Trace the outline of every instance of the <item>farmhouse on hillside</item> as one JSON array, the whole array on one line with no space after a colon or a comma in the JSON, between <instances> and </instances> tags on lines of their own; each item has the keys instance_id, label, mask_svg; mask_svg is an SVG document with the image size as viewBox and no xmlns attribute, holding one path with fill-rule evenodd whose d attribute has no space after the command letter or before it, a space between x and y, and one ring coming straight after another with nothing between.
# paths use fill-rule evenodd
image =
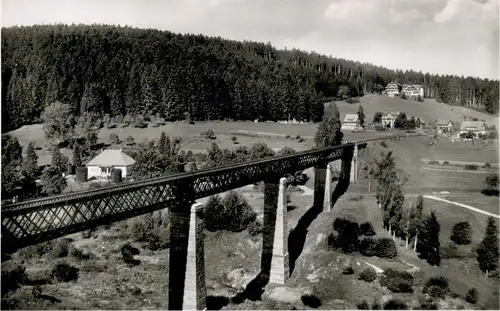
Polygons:
<instances>
[{"instance_id":1,"label":"farmhouse on hillside","mask_svg":"<svg viewBox=\"0 0 500 311\"><path fill-rule=\"evenodd\" d=\"M486 125L484 121L463 121L460 126L460 128L459 135L466 134L471 131L474 135L474 137L478 137L482 135L486 135Z\"/></svg>"},{"instance_id":2,"label":"farmhouse on hillside","mask_svg":"<svg viewBox=\"0 0 500 311\"><path fill-rule=\"evenodd\" d=\"M346 114L346 115L342 124L341 127L342 130L347 130L354 131L359 130L362 128L361 127L358 114Z\"/></svg>"},{"instance_id":3,"label":"farmhouse on hillside","mask_svg":"<svg viewBox=\"0 0 500 311\"><path fill-rule=\"evenodd\" d=\"M394 127L395 121L398 116L399 116L400 112L387 112L383 114L381 120L382 126L393 129Z\"/></svg>"},{"instance_id":4,"label":"farmhouse on hillside","mask_svg":"<svg viewBox=\"0 0 500 311\"><path fill-rule=\"evenodd\" d=\"M423 128L427 125L426 124L425 120L421 119L420 117L416 117L415 120L415 127L418 128L422 129Z\"/></svg>"},{"instance_id":5,"label":"farmhouse on hillside","mask_svg":"<svg viewBox=\"0 0 500 311\"><path fill-rule=\"evenodd\" d=\"M414 84L404 84L402 87L402 94L404 94L408 97L413 98L417 98L419 95L422 99L424 96L424 89L422 85Z\"/></svg>"},{"instance_id":6,"label":"farmhouse on hillside","mask_svg":"<svg viewBox=\"0 0 500 311\"><path fill-rule=\"evenodd\" d=\"M395 82L391 82L387 84L385 89L385 93L388 97L392 97L399 96L400 93L399 90L400 85Z\"/></svg>"},{"instance_id":7,"label":"farmhouse on hillside","mask_svg":"<svg viewBox=\"0 0 500 311\"><path fill-rule=\"evenodd\" d=\"M99 178L110 178L112 168L120 169L122 174L122 178L124 178L128 175L130 175L131 167L136 161L124 153L121 149L116 150L108 149L103 151L93 159L86 164L87 170L87 174L88 178L94 177Z\"/></svg>"},{"instance_id":8,"label":"farmhouse on hillside","mask_svg":"<svg viewBox=\"0 0 500 311\"><path fill-rule=\"evenodd\" d=\"M436 123L436 127L439 133L449 133L453 132L453 125L451 121L450 120L439 119Z\"/></svg>"}]
</instances>

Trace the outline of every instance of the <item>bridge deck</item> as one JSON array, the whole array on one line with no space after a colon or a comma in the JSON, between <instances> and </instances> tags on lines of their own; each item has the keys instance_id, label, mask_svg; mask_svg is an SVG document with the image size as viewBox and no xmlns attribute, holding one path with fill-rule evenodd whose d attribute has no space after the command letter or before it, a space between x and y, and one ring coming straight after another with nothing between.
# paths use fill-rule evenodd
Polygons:
<instances>
[{"instance_id":1,"label":"bridge deck","mask_svg":"<svg viewBox=\"0 0 500 311\"><path fill-rule=\"evenodd\" d=\"M396 138L397 136L378 138L356 142L351 142L338 146L321 149L315 149L290 155L255 161L213 169L202 170L194 172L127 183L100 189L71 193L6 205L2 207L2 245L4 252L39 243L66 235L129 218L171 206L195 201L194 200L264 180L277 179L285 174L341 159L345 155L352 156L352 152L344 152L353 150L355 146L366 146L368 141Z\"/></svg>"}]
</instances>

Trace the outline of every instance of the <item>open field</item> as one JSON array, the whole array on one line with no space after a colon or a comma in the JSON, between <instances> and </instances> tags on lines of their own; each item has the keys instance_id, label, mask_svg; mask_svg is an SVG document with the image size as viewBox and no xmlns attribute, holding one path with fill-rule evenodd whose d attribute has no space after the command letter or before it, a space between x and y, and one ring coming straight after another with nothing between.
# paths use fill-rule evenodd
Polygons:
<instances>
[{"instance_id":1,"label":"open field","mask_svg":"<svg viewBox=\"0 0 500 311\"><path fill-rule=\"evenodd\" d=\"M442 198L459 203L469 205L487 212L495 214L500 215L500 198L495 196L487 196L479 194L474 195L460 196L446 196Z\"/></svg>"}]
</instances>

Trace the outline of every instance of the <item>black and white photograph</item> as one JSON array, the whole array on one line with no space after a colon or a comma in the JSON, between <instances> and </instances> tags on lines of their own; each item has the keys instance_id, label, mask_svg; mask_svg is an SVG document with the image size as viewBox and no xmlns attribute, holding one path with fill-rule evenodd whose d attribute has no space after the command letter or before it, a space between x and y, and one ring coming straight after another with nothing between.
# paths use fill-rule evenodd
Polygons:
<instances>
[{"instance_id":1,"label":"black and white photograph","mask_svg":"<svg viewBox=\"0 0 500 311\"><path fill-rule=\"evenodd\" d=\"M500 310L499 94L500 0L1 0L1 193L1 310Z\"/></svg>"}]
</instances>

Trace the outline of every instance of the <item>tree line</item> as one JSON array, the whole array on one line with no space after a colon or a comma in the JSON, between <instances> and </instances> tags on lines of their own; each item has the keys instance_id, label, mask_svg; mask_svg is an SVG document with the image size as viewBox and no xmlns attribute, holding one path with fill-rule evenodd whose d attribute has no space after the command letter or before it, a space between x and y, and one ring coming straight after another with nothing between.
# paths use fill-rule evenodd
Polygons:
<instances>
[{"instance_id":1,"label":"tree line","mask_svg":"<svg viewBox=\"0 0 500 311\"><path fill-rule=\"evenodd\" d=\"M277 50L268 43L230 41L220 38L189 34L183 35L165 31L103 25L37 25L35 26L2 28L2 132L8 131L33 122L37 122L45 106L56 101L69 105L71 115L78 116L88 113L120 119L127 115L159 116L168 120L215 120L221 119L244 120L277 120L290 118L316 122L322 119L324 100L338 97L355 97L370 93L381 93L388 82L395 80L401 83L423 84L425 96L442 102L482 108L491 113L496 113L498 104L498 81L477 78L427 74L413 71L390 70L382 67L296 50Z\"/></svg>"}]
</instances>

